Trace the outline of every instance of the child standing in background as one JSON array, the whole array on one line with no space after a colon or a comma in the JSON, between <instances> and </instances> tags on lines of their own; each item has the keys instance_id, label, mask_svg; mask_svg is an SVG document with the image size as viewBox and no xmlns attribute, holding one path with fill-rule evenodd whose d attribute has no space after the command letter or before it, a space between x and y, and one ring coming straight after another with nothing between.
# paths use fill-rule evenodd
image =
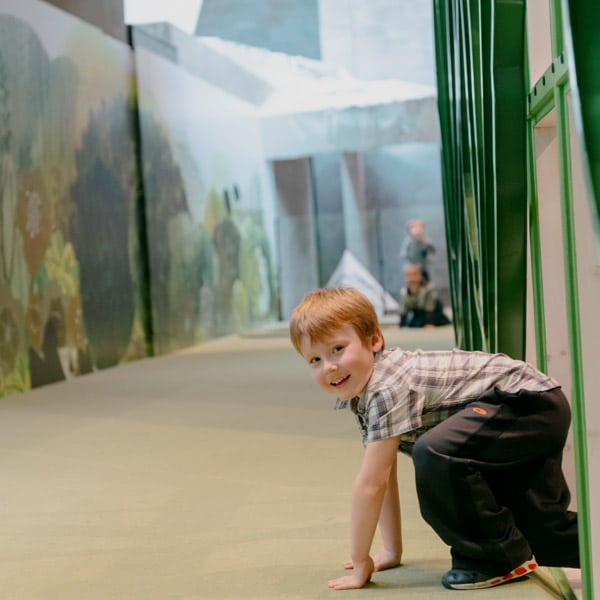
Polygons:
<instances>
[{"instance_id":1,"label":"child standing in background","mask_svg":"<svg viewBox=\"0 0 600 600\"><path fill-rule=\"evenodd\" d=\"M413 219L407 222L407 234L401 245L400 254L401 263L403 267L409 264L415 264L420 266L426 283L430 281L430 255L435 253L436 249L433 243L425 237L425 225L423 221L418 219Z\"/></svg>"}]
</instances>

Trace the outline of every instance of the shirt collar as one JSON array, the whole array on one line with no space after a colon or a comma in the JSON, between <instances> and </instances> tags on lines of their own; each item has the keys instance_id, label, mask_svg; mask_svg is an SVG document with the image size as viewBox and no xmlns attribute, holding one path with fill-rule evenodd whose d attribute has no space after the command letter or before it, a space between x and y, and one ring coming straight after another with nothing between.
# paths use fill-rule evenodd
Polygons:
<instances>
[{"instance_id":1,"label":"shirt collar","mask_svg":"<svg viewBox=\"0 0 600 600\"><path fill-rule=\"evenodd\" d=\"M349 406L353 412L356 412L357 408L365 395L365 391L361 396L356 396L349 400L342 400L338 398L335 403L334 410L342 410L347 409Z\"/></svg>"},{"instance_id":2,"label":"shirt collar","mask_svg":"<svg viewBox=\"0 0 600 600\"><path fill-rule=\"evenodd\" d=\"M334 406L334 410L342 410L347 408L350 402L349 400L343 400L339 398L337 398Z\"/></svg>"}]
</instances>

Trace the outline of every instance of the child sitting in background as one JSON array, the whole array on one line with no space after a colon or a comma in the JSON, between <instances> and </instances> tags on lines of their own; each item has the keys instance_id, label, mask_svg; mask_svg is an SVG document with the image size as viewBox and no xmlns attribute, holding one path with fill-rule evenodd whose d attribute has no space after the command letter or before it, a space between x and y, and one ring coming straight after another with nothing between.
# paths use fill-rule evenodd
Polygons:
<instances>
[{"instance_id":1,"label":"child sitting in background","mask_svg":"<svg viewBox=\"0 0 600 600\"><path fill-rule=\"evenodd\" d=\"M423 277L422 268L416 264L407 264L403 271L405 283L400 292L400 327L432 327L446 325L450 323L443 311L443 305L434 286Z\"/></svg>"}]
</instances>

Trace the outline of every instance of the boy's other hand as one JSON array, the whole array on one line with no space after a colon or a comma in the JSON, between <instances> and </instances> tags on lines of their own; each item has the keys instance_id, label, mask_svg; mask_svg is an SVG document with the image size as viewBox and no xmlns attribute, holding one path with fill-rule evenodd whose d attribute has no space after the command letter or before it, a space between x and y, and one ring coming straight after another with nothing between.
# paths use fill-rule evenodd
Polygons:
<instances>
[{"instance_id":1,"label":"boy's other hand","mask_svg":"<svg viewBox=\"0 0 600 600\"><path fill-rule=\"evenodd\" d=\"M374 569L375 572L397 567L401 565L401 558L397 553L385 550L373 557ZM353 563L351 559L343 563L344 568L348 570L353 569Z\"/></svg>"},{"instance_id":2,"label":"boy's other hand","mask_svg":"<svg viewBox=\"0 0 600 600\"><path fill-rule=\"evenodd\" d=\"M371 576L374 570L374 561L369 557L365 560L358 564L353 564L353 574L328 581L328 587L337 590L356 589L361 588L370 581Z\"/></svg>"}]
</instances>

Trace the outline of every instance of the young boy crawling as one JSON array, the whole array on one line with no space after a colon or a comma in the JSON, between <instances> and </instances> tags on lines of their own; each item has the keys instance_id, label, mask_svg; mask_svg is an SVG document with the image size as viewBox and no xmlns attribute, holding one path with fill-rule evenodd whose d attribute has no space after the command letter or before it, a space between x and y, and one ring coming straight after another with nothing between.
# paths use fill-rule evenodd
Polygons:
<instances>
[{"instance_id":1,"label":"young boy crawling","mask_svg":"<svg viewBox=\"0 0 600 600\"><path fill-rule=\"evenodd\" d=\"M451 549L452 568L441 578L444 587L461 590L491 587L524 576L539 565L579 567L577 514L568 510L570 494L562 472L561 459L570 420L570 407L557 382L528 364L500 354L460 351L404 351L398 348L384 350L384 341L373 306L363 294L353 289L321 289L308 294L294 310L289 324L292 343L309 365L312 378L322 389L339 397L335 408L349 407L357 419L365 452L352 492L350 560L343 565L353 573L327 582L334 589L360 588L370 580L373 572L401 565L402 541L396 463L398 450L412 455L415 469L416 487L422 516ZM378 524L383 540L384 552L372 558L369 553Z\"/></svg>"}]
</instances>

